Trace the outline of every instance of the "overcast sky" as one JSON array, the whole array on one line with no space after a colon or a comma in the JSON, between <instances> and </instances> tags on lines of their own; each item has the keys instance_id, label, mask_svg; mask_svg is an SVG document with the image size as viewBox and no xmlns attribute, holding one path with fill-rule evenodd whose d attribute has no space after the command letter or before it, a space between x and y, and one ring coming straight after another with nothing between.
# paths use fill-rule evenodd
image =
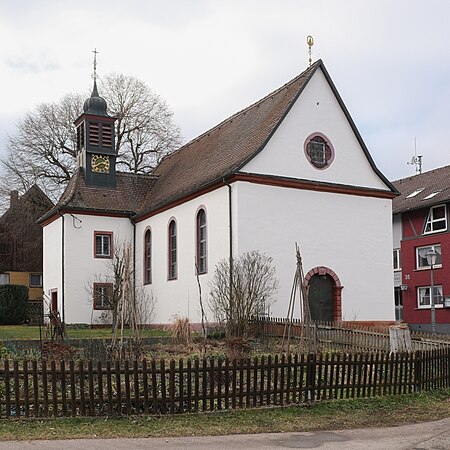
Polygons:
<instances>
[{"instance_id":1,"label":"overcast sky","mask_svg":"<svg viewBox=\"0 0 450 450\"><path fill-rule=\"evenodd\" d=\"M68 92L87 92L92 86L92 49L98 48L98 75L117 72L140 78L169 104L186 141L194 137L293 78L305 69L308 63L306 35L314 36L313 59L322 59L364 139L378 167L392 180L415 174L415 167L406 164L414 154L414 137L419 155L423 155L423 171L450 164L450 5L446 0L376 0L372 1L324 0L119 0L65 2L60 0L0 0L0 153L4 153L7 133L13 133L16 121L39 103L57 101Z\"/></svg>"}]
</instances>

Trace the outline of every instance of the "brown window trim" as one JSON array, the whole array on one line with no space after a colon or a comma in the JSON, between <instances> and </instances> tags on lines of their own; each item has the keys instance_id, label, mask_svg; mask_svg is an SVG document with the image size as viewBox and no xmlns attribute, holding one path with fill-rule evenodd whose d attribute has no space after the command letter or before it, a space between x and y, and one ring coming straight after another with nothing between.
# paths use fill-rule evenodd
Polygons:
<instances>
[{"instance_id":1,"label":"brown window trim","mask_svg":"<svg viewBox=\"0 0 450 450\"><path fill-rule=\"evenodd\" d=\"M168 281L176 280L178 276L178 238L177 240L178 234L177 224L176 219L172 218L169 220L168 233ZM175 273L173 277L171 269L173 264L172 259L172 250L173 252L172 243L172 237L171 232L172 224L174 224L175 228L175 264L174 262L175 269L174 271Z\"/></svg>"},{"instance_id":2,"label":"brown window trim","mask_svg":"<svg viewBox=\"0 0 450 450\"><path fill-rule=\"evenodd\" d=\"M150 227L145 228L144 237L144 262L143 266L144 268L143 279L144 285L147 285L152 283L152 231ZM147 249L148 251L147 241L147 237L148 233L150 237L150 271L148 271L148 256Z\"/></svg>"},{"instance_id":3,"label":"brown window trim","mask_svg":"<svg viewBox=\"0 0 450 450\"><path fill-rule=\"evenodd\" d=\"M108 288L108 297L111 298L112 296L113 288L113 284L111 283L94 283L93 286L93 309L96 310L111 310L111 306L107 307L102 306L98 306L97 303L96 288L99 287L104 287Z\"/></svg>"},{"instance_id":4,"label":"brown window trim","mask_svg":"<svg viewBox=\"0 0 450 450\"><path fill-rule=\"evenodd\" d=\"M94 231L93 248L93 250L94 258L103 259L113 259L114 249L113 232L109 231ZM97 255L96 250L96 237L100 235L102 236L107 234L110 238L110 255Z\"/></svg>"},{"instance_id":5,"label":"brown window trim","mask_svg":"<svg viewBox=\"0 0 450 450\"><path fill-rule=\"evenodd\" d=\"M207 273L208 256L208 252L207 245L208 247L207 230L207 217L206 210L203 206L198 209L196 216L196 270L196 274L198 270L198 275L203 275ZM203 212L205 216L205 266L203 271L200 271L200 213Z\"/></svg>"}]
</instances>

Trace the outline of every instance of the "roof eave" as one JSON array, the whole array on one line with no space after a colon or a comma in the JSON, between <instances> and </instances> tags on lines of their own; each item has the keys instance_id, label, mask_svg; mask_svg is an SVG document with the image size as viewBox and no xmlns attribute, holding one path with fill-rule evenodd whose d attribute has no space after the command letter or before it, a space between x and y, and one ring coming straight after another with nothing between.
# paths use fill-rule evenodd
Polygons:
<instances>
[{"instance_id":1,"label":"roof eave","mask_svg":"<svg viewBox=\"0 0 450 450\"><path fill-rule=\"evenodd\" d=\"M396 195L400 195L400 193L378 168L375 163L353 120L340 95L329 74L321 60L320 66L326 79L346 117L369 163L374 171L378 176L391 191Z\"/></svg>"},{"instance_id":2,"label":"roof eave","mask_svg":"<svg viewBox=\"0 0 450 450\"><path fill-rule=\"evenodd\" d=\"M70 205L66 205L57 208L45 214L45 215L38 219L37 223L43 226L54 221L56 216L63 216L64 214L77 213L89 215L108 215L113 216L128 217L132 218L136 215L136 211L128 210L99 209L97 208L71 207Z\"/></svg>"}]
</instances>

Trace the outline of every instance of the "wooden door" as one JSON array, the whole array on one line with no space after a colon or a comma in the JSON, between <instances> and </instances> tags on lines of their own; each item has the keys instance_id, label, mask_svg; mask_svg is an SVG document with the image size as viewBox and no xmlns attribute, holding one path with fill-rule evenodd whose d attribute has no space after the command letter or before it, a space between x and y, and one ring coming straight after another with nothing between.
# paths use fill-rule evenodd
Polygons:
<instances>
[{"instance_id":1,"label":"wooden door","mask_svg":"<svg viewBox=\"0 0 450 450\"><path fill-rule=\"evenodd\" d=\"M52 293L51 291L51 311L52 313L56 313L58 309L57 298L57 291L53 291Z\"/></svg>"},{"instance_id":2,"label":"wooden door","mask_svg":"<svg viewBox=\"0 0 450 450\"><path fill-rule=\"evenodd\" d=\"M51 306L50 304L51 309L50 314L50 319L53 326L56 322L57 313L58 309L58 303L57 292L56 290L51 292Z\"/></svg>"},{"instance_id":3,"label":"wooden door","mask_svg":"<svg viewBox=\"0 0 450 450\"><path fill-rule=\"evenodd\" d=\"M315 321L334 321L333 289L334 285L333 279L327 275L319 275L315 274L309 281L309 291L308 298L311 315L311 319Z\"/></svg>"}]
</instances>

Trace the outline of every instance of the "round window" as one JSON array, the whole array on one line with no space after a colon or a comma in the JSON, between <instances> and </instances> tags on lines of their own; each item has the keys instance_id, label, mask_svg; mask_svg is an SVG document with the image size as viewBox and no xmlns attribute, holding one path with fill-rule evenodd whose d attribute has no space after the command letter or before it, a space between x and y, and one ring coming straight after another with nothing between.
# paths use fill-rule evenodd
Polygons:
<instances>
[{"instance_id":1,"label":"round window","mask_svg":"<svg viewBox=\"0 0 450 450\"><path fill-rule=\"evenodd\" d=\"M308 136L305 141L304 145L304 149L305 155L310 164L315 168L321 170L328 168L334 160L334 149L329 139L323 134L319 132L315 132Z\"/></svg>"}]
</instances>

